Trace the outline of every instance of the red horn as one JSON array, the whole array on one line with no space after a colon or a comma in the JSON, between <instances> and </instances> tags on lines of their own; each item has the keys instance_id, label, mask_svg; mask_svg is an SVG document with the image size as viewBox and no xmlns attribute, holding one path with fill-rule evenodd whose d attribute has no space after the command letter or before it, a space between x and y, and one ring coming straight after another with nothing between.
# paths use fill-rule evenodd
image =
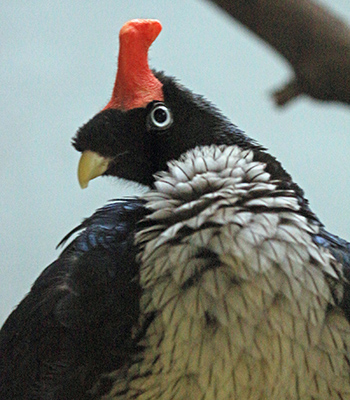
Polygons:
<instances>
[{"instance_id":1,"label":"red horn","mask_svg":"<svg viewBox=\"0 0 350 400\"><path fill-rule=\"evenodd\" d=\"M163 100L162 84L153 74L148 65L148 49L161 31L162 27L159 21L150 19L134 19L124 24L120 31L119 37L120 43L118 62L118 70L111 100L103 110L111 108L125 110L140 107L144 107L150 102L154 100Z\"/></svg>"}]
</instances>

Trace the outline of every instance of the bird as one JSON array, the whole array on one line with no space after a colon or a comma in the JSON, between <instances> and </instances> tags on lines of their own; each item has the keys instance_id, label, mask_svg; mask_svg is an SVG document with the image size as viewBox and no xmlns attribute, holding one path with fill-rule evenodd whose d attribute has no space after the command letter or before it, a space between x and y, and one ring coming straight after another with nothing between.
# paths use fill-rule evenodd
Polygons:
<instances>
[{"instance_id":1,"label":"bird","mask_svg":"<svg viewBox=\"0 0 350 400\"><path fill-rule=\"evenodd\" d=\"M125 399L194 400L344 400L350 398L350 243L327 231L310 207L304 193L276 158L268 153L267 149L245 134L206 99L186 88L176 79L149 67L148 50L163 28L158 20L135 18L121 27L117 74L111 99L105 107L79 129L72 144L81 154L78 169L79 183L84 189L91 180L103 175L138 183L149 188L143 195L114 200L99 209L65 237L60 244L66 246L59 257L42 272L27 295L7 319L0 333L0 399L119 400Z\"/></svg>"}]
</instances>

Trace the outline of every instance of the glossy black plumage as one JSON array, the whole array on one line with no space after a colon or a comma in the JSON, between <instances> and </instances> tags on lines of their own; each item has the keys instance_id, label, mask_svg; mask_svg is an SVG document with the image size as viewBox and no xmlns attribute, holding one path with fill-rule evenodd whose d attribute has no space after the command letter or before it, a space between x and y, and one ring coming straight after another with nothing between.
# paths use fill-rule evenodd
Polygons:
<instances>
[{"instance_id":1,"label":"glossy black plumage","mask_svg":"<svg viewBox=\"0 0 350 400\"><path fill-rule=\"evenodd\" d=\"M113 161L105 174L131 180L145 185L152 186L154 179L154 174L165 169L168 161L177 159L185 152L197 146L215 144L236 144L244 148L252 148L263 151L263 147L258 144L227 119L216 107L202 96L195 94L180 84L173 78L158 72L154 75L163 83L164 101L165 105L170 109L174 117L174 124L164 131L152 130L147 127L148 117L154 104L159 102L151 102L146 108L137 108L126 111L111 109L104 110L96 115L79 129L73 140L74 147L79 151L91 150L103 156L110 157Z\"/></svg>"},{"instance_id":2,"label":"glossy black plumage","mask_svg":"<svg viewBox=\"0 0 350 400\"><path fill-rule=\"evenodd\" d=\"M30 292L6 321L0 333L0 400L20 399L24 400L45 399L76 400L85 398L86 393L98 379L99 374L115 369L127 363L131 353L137 350L136 344L131 341L131 329L135 328L139 312L138 266L135 260L135 249L133 243L133 236L137 223L146 214L142 202L137 200L111 202L85 221L73 232L82 230L78 237L65 249L57 260L47 267L34 284Z\"/></svg>"}]
</instances>

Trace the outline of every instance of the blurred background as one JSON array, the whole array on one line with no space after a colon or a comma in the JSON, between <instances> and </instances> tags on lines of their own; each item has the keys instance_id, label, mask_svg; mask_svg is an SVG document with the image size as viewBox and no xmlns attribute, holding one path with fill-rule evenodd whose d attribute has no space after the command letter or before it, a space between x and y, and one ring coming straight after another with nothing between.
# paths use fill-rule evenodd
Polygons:
<instances>
[{"instance_id":1,"label":"blurred background","mask_svg":"<svg viewBox=\"0 0 350 400\"><path fill-rule=\"evenodd\" d=\"M79 154L69 145L76 129L105 106L109 99L115 79L119 29L127 20L135 18L157 18L163 23L163 30L150 50L150 65L180 79L183 84L214 102L226 115L249 135L267 147L279 160L304 190L313 210L330 231L350 240L350 156L350 108L339 104L324 104L302 97L282 110L275 107L270 98L270 92L289 78L290 68L278 54L209 2L196 0L134 0L130 1L108 0L92 1L50 0L40 1L0 0L0 7L0 219L0 325L23 297L42 270L60 254L54 248L64 235L110 199L140 193L143 188L108 178L93 180L85 191L79 188L76 173ZM324 4L350 24L350 8L348 0L322 0Z\"/></svg>"}]
</instances>

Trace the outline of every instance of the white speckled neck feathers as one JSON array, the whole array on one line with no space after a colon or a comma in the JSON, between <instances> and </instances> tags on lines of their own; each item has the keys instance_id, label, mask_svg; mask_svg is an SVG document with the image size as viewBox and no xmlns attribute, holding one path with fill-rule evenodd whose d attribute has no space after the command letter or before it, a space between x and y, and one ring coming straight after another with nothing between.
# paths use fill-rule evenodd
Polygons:
<instances>
[{"instance_id":1,"label":"white speckled neck feathers","mask_svg":"<svg viewBox=\"0 0 350 400\"><path fill-rule=\"evenodd\" d=\"M224 218L228 207L235 207L235 214L258 207L266 209L283 209L294 211L300 210L296 194L290 190L282 190L278 188L279 182L271 180L270 174L265 171L266 164L253 161L254 154L252 150L243 150L237 146L205 146L188 152L178 161L174 161L168 164L169 171L159 173L156 177L155 186L156 190L149 192L144 197L150 210L154 210L149 219L155 222L162 220L165 224L169 223L173 230L182 226L190 227L194 229L199 228L203 221L201 217L213 223L225 223L230 222ZM174 220L179 220L179 224L174 227ZM204 214L198 210L205 210ZM188 217L193 214L193 218Z\"/></svg>"},{"instance_id":2,"label":"white speckled neck feathers","mask_svg":"<svg viewBox=\"0 0 350 400\"><path fill-rule=\"evenodd\" d=\"M169 170L156 176L155 189L143 196L151 213L146 220L146 225L135 238L140 248L140 283L143 289L141 304L142 314L155 316L141 344L145 349L142 360L137 362L128 370L127 397L122 396L126 387L122 381L114 387L114 398L161 399L253 400L342 399L350 398L350 375L345 350L350 347L350 326L336 305L342 296L340 267L326 249L317 246L311 237L319 232L319 226L302 215L298 198L293 191L280 189L280 182L272 180L263 163L253 161L253 151L243 150L236 146L212 146L193 149L169 165Z\"/></svg>"}]
</instances>

